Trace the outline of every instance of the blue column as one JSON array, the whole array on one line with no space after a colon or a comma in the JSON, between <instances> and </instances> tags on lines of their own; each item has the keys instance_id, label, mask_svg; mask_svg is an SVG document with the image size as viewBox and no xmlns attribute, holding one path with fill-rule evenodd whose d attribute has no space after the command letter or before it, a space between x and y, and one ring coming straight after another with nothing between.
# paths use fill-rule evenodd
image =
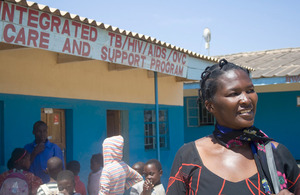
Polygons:
<instances>
[{"instance_id":1,"label":"blue column","mask_svg":"<svg viewBox=\"0 0 300 195\"><path fill-rule=\"evenodd\" d=\"M155 91L155 103L156 119L156 142L157 156L157 160L160 161L160 141L159 137L160 139L159 128L159 113L158 96L158 87L157 76L157 72L154 72Z\"/></svg>"}]
</instances>

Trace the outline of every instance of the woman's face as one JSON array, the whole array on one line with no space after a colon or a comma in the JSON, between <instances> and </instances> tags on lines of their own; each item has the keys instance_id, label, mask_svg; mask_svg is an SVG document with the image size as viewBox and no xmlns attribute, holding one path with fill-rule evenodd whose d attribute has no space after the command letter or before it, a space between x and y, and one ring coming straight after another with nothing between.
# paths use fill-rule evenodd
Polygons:
<instances>
[{"instance_id":1,"label":"woman's face","mask_svg":"<svg viewBox=\"0 0 300 195\"><path fill-rule=\"evenodd\" d=\"M248 75L242 70L231 70L221 75L218 79L218 87L215 95L211 101L206 101L205 103L206 107L215 117L218 123L223 126L234 129L240 129L252 126L253 125L256 111L256 107L258 99L256 92L254 91L254 87L252 82Z\"/></svg>"}]
</instances>

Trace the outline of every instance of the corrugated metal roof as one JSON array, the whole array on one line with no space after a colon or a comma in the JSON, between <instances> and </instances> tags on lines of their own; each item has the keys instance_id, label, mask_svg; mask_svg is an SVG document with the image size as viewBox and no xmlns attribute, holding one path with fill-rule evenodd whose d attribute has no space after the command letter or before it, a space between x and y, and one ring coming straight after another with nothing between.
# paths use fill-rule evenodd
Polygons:
<instances>
[{"instance_id":1,"label":"corrugated metal roof","mask_svg":"<svg viewBox=\"0 0 300 195\"><path fill-rule=\"evenodd\" d=\"M218 58L224 58L231 62L244 67L249 67L253 69L252 74L252 78L264 78L279 77L292 76L296 76L300 75L300 48L284 48L286 49L267 50L265 51L249 52L233 54L221 56L215 56Z\"/></svg>"},{"instance_id":2,"label":"corrugated metal roof","mask_svg":"<svg viewBox=\"0 0 300 195\"><path fill-rule=\"evenodd\" d=\"M157 39L156 38L141 34L130 31L124 30L117 27L114 27L110 25L95 21L95 20L82 17L78 15L72 14L68 12L64 11L60 11L59 9L55 8L50 8L49 6L40 4L34 2L23 0L4 0L4 1L17 4L22 6L52 14L58 16L73 20L87 24L93 26L110 31L131 37L149 42L157 45L178 51L188 54L189 56L198 58L209 61L216 62L218 61L218 59L214 57L210 56L206 56L186 49L175 46Z\"/></svg>"}]
</instances>

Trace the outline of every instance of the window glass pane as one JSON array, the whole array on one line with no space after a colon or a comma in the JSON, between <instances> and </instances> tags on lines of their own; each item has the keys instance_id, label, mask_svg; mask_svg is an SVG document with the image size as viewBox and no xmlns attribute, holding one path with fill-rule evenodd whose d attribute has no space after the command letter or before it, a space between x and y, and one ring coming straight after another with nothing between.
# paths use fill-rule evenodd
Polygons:
<instances>
[{"instance_id":1,"label":"window glass pane","mask_svg":"<svg viewBox=\"0 0 300 195\"><path fill-rule=\"evenodd\" d=\"M152 114L152 111L150 110L145 110L144 113L144 122L152 122L154 120L155 122L155 118Z\"/></svg>"},{"instance_id":2,"label":"window glass pane","mask_svg":"<svg viewBox=\"0 0 300 195\"><path fill-rule=\"evenodd\" d=\"M155 138L151 137L146 137L145 140L145 149L154 149L154 144Z\"/></svg>"},{"instance_id":3,"label":"window glass pane","mask_svg":"<svg viewBox=\"0 0 300 195\"><path fill-rule=\"evenodd\" d=\"M189 98L187 102L188 105L186 106L191 107L197 108L198 106L197 102L197 98Z\"/></svg>"},{"instance_id":4,"label":"window glass pane","mask_svg":"<svg viewBox=\"0 0 300 195\"><path fill-rule=\"evenodd\" d=\"M144 133L145 137L144 139L145 145L145 149L148 150L152 150L156 148L156 129L155 114L155 110L145 110L144 113ZM168 139L168 125L167 123L168 119L167 110L160 110L159 113L159 119L160 123L159 125L160 143L160 147L163 148L167 148L168 146L167 137Z\"/></svg>"},{"instance_id":5,"label":"window glass pane","mask_svg":"<svg viewBox=\"0 0 300 195\"><path fill-rule=\"evenodd\" d=\"M166 144L165 137L160 137L160 147L163 148L167 146L164 144Z\"/></svg>"},{"instance_id":6,"label":"window glass pane","mask_svg":"<svg viewBox=\"0 0 300 195\"><path fill-rule=\"evenodd\" d=\"M198 116L198 109L189 109L188 112L189 117L193 117Z\"/></svg>"},{"instance_id":7,"label":"window glass pane","mask_svg":"<svg viewBox=\"0 0 300 195\"><path fill-rule=\"evenodd\" d=\"M167 118L166 113L166 111L162 110L163 111L159 111L159 121L161 121L159 122L166 121L166 116Z\"/></svg>"},{"instance_id":8,"label":"window glass pane","mask_svg":"<svg viewBox=\"0 0 300 195\"><path fill-rule=\"evenodd\" d=\"M166 124L165 123L161 123L159 126L160 135L162 135L166 133Z\"/></svg>"},{"instance_id":9,"label":"window glass pane","mask_svg":"<svg viewBox=\"0 0 300 195\"><path fill-rule=\"evenodd\" d=\"M154 124L145 124L145 131L144 129L145 136L151 136L155 135L155 131Z\"/></svg>"},{"instance_id":10,"label":"window glass pane","mask_svg":"<svg viewBox=\"0 0 300 195\"><path fill-rule=\"evenodd\" d=\"M211 113L207 111L203 103L200 102L199 105L199 115L200 125L214 125L214 118L212 114Z\"/></svg>"}]
</instances>

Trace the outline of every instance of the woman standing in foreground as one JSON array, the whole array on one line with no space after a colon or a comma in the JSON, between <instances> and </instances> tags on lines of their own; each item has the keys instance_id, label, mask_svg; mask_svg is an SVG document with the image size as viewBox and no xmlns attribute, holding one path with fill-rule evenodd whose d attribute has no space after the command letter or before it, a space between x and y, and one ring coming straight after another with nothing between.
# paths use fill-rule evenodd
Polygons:
<instances>
[{"instance_id":1,"label":"woman standing in foreground","mask_svg":"<svg viewBox=\"0 0 300 195\"><path fill-rule=\"evenodd\" d=\"M266 160L265 145L269 142L271 142L281 190L278 194L282 195L295 194L300 194L297 188L300 181L299 169L293 157L286 147L276 142L269 138L260 130L253 126L258 98L251 80L249 76L249 71L237 65L230 63L223 59L217 64L206 68L201 76L200 87L200 91L201 99L204 103L207 110L213 114L216 120L215 130L213 134L190 143L186 144L179 149L174 160L167 190L167 195L190 194L212 195L216 194L245 195L256 195L275 194L272 183Z\"/></svg>"}]
</instances>

